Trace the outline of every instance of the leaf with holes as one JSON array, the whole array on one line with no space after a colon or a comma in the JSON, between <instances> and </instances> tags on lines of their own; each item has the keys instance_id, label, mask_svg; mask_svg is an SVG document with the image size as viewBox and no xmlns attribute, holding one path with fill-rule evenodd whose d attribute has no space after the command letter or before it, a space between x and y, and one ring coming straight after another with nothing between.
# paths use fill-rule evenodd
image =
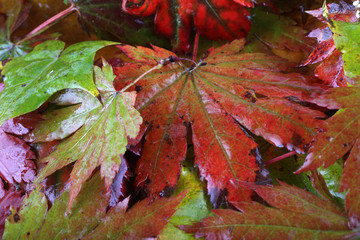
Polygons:
<instances>
[{"instance_id":1,"label":"leaf with holes","mask_svg":"<svg viewBox=\"0 0 360 240\"><path fill-rule=\"evenodd\" d=\"M256 202L234 202L232 203L239 211L227 209L221 209L213 210L216 216L212 216L204 219L202 221L191 226L179 226L181 229L191 233L195 233L195 237L205 237L205 239L240 239L244 238L249 239L321 239L325 240L330 239L341 239L354 233L348 229L347 222L346 212L329 202L299 188L282 183L281 186L253 186L255 190L263 199L269 203L272 207L266 207Z\"/></svg>"},{"instance_id":2,"label":"leaf with holes","mask_svg":"<svg viewBox=\"0 0 360 240\"><path fill-rule=\"evenodd\" d=\"M127 143L127 138L133 138L137 135L142 119L140 115L133 106L136 96L136 92L119 92L114 89L112 83L114 78L111 66L105 64L102 71L99 67L94 67L96 85L100 93L102 105L96 107L91 111L83 126L73 135L58 145L56 150L42 161L48 163L41 171L36 181L39 182L57 170L75 161L76 161L70 177L71 184L69 202L69 210L83 183L89 178L96 167L101 166L101 175L105 180L105 184L108 190L121 164L121 155L125 154Z\"/></svg>"},{"instance_id":3,"label":"leaf with holes","mask_svg":"<svg viewBox=\"0 0 360 240\"><path fill-rule=\"evenodd\" d=\"M249 11L243 6L253 6L252 0L211 0L205 1L191 0L186 1L180 0L171 2L165 1L146 0L141 2L132 0L123 0L122 4L124 12L137 16L148 16L155 15L155 23L156 31L165 36L171 39L175 50L182 52L189 52L190 48L190 38L193 25L201 35L213 40L235 40L233 39L244 37L251 28L249 17Z\"/></svg>"},{"instance_id":4,"label":"leaf with holes","mask_svg":"<svg viewBox=\"0 0 360 240\"><path fill-rule=\"evenodd\" d=\"M186 135L191 127L195 154L195 165L199 167L201 176L208 182L207 187L213 202L226 194L229 200L240 199L250 199L251 191L234 189L231 180L255 181L257 144L248 136L248 130L274 144L280 147L286 146L289 150L303 151L304 145L309 143L316 132L315 128L322 122L316 118L324 117L323 113L304 107L288 99L311 100L311 94L318 91L323 92L322 87L308 84L310 78L294 73L282 73L291 67L290 63L280 58L258 53L241 53L245 40L237 40L232 43L209 51L208 56L195 67L188 68L177 63L171 63L143 77L133 88L138 91L136 106L144 120L140 136L145 135L145 143L136 170L136 184L140 187L146 187L150 195L156 196L169 194L176 184L187 149ZM122 87L156 65L162 59L175 54L156 47L152 49L140 47L120 46L121 49L138 63L129 63L114 69L117 73L116 86Z\"/></svg>"}]
</instances>

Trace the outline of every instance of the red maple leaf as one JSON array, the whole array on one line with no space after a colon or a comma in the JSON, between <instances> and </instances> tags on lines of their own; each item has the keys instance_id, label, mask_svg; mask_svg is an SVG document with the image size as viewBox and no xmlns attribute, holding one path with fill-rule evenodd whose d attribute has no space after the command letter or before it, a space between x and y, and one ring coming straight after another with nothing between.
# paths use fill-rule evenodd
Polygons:
<instances>
[{"instance_id":1,"label":"red maple leaf","mask_svg":"<svg viewBox=\"0 0 360 240\"><path fill-rule=\"evenodd\" d=\"M243 6L253 7L252 0L212 0L208 1L188 0L181 0L171 3L166 0L147 0L143 1L133 0L124 0L122 4L124 11L130 14L141 16L146 16L155 15L155 25L156 31L173 40L174 49L183 52L189 52L190 48L190 39L192 28L195 27L199 34L213 40L232 40L243 37L250 31L251 25L249 18L251 13Z\"/></svg>"},{"instance_id":2,"label":"red maple leaf","mask_svg":"<svg viewBox=\"0 0 360 240\"><path fill-rule=\"evenodd\" d=\"M321 86L306 84L311 78L295 73L286 74L282 72L290 68L292 64L281 58L258 53L241 53L245 40L238 40L216 49L211 49L207 57L195 67L189 68L177 63L171 63L145 76L132 87L138 92L136 106L144 120L140 136L145 136L145 142L136 171L136 184L141 187L146 187L150 194L155 197L165 194L175 186L181 167L181 161L185 159L187 148L186 136L191 128L195 154L195 165L199 167L200 175L208 182L207 189L215 202L221 192L227 194L228 199L249 199L252 192L243 188L243 192L234 189L230 182L233 180L254 181L257 169L256 158L256 144L247 134L247 130L239 126L240 124L255 134L261 136L273 144L302 152L305 144L309 143L315 134L314 130L321 121L317 119L325 116L320 112L309 109L290 101L289 97L310 101L312 93L323 90ZM175 54L154 46L154 50L142 47L120 46L123 51L138 63L127 63L120 67L113 69L117 75L117 87L121 88L158 64L161 59Z\"/></svg>"}]
</instances>

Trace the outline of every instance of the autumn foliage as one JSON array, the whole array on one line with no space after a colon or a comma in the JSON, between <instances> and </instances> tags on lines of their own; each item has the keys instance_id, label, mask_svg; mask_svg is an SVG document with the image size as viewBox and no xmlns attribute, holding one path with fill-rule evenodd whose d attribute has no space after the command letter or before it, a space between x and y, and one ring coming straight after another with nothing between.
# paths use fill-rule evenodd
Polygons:
<instances>
[{"instance_id":1,"label":"autumn foliage","mask_svg":"<svg viewBox=\"0 0 360 240\"><path fill-rule=\"evenodd\" d=\"M357 173L360 167L359 47L360 43L359 6L350 2L321 3L316 1L222 0L180 0L176 1L154 0L78 0L59 2L48 0L48 4L60 9L42 24L32 9L43 6L37 0L8 2L0 0L0 175L0 222L3 239L141 239L145 238L178 239L358 239L360 235L360 178ZM34 22L39 26L32 30L26 26Z\"/></svg>"}]
</instances>

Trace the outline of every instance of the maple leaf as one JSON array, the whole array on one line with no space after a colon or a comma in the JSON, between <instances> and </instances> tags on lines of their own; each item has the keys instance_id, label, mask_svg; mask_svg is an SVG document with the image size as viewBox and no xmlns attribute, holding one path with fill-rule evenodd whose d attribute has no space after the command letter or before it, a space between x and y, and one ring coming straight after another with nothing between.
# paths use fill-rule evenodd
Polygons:
<instances>
[{"instance_id":1,"label":"maple leaf","mask_svg":"<svg viewBox=\"0 0 360 240\"><path fill-rule=\"evenodd\" d=\"M201 35L213 40L232 40L243 37L250 31L249 11L241 4L248 6L252 5L251 1L247 0L238 1L230 0L226 0L216 1L212 0L203 2L198 0L184 1L175 1L171 4L170 2L161 0L157 1L149 0L142 1L132 0L125 0L121 3L125 12L138 16L146 16L155 15L155 27L157 32L173 40L174 49L183 52L189 52L190 48L190 38L193 25Z\"/></svg>"},{"instance_id":2,"label":"maple leaf","mask_svg":"<svg viewBox=\"0 0 360 240\"><path fill-rule=\"evenodd\" d=\"M41 171L36 181L39 182L57 170L75 161L76 161L72 172L70 176L71 186L70 191L69 210L83 183L89 178L96 167L101 166L101 175L105 180L106 187L110 188L112 182L119 168L121 161L121 155L125 154L127 143L127 137L131 138L135 138L139 130L139 126L142 122L142 118L133 106L136 96L136 92L119 92L114 89L112 82L114 78L111 66L104 63L103 70L98 67L94 67L96 85L100 93L102 105L96 107L90 111L84 124L75 134L58 145L56 150L41 161L48 163Z\"/></svg>"},{"instance_id":3,"label":"maple leaf","mask_svg":"<svg viewBox=\"0 0 360 240\"><path fill-rule=\"evenodd\" d=\"M41 42L48 40L58 39L56 38L60 35L55 33L52 34L38 35L40 32L33 35L28 38L18 41L14 41L12 36L13 32L19 28L27 19L31 8L31 3L18 0L14 0L11 9L7 13L7 18L5 24L0 25L0 60L7 60L12 58L17 57L23 56L33 49L33 47Z\"/></svg>"},{"instance_id":4,"label":"maple leaf","mask_svg":"<svg viewBox=\"0 0 360 240\"><path fill-rule=\"evenodd\" d=\"M177 207L185 196L187 192L183 192L177 196L169 199L158 199L149 205L149 200L147 199L137 203L125 213L128 205L129 198L117 204L114 208L110 209L99 225L89 234L82 239L103 239L107 238L114 239L141 239L149 237L157 236L163 228L168 223L168 218L172 216L176 210Z\"/></svg>"},{"instance_id":5,"label":"maple leaf","mask_svg":"<svg viewBox=\"0 0 360 240\"><path fill-rule=\"evenodd\" d=\"M350 189L345 198L345 207L349 210L350 218L350 226L353 228L360 226L360 212L358 194L359 190L358 185L360 179L356 178L351 180L347 178L353 178L351 173L352 169L348 166L357 166L357 154L358 141L360 134L358 130L360 108L356 101L359 95L359 87L352 87L350 88L329 90L326 94L319 96L316 102L319 105L334 109L339 108L345 108L326 121L323 131L315 137L304 164L297 172L301 172L322 166L325 168L331 165L350 151L349 156L349 163L345 163L341 185L341 191ZM342 51L344 60L344 71L347 76L351 78L352 83L357 82L360 75L358 63L359 56L357 56L359 41L359 37L360 29L357 23L352 23L347 21L353 21L354 16L354 12L347 9L343 15L337 15L338 17L330 17L331 10L325 7L324 10L329 22L330 29L334 32L334 42L337 48ZM337 21L333 19L344 20L346 21ZM354 10L352 6L351 10Z\"/></svg>"},{"instance_id":6,"label":"maple leaf","mask_svg":"<svg viewBox=\"0 0 360 240\"><path fill-rule=\"evenodd\" d=\"M93 59L96 51L103 47L114 43L105 41L83 42L73 45L63 50L65 43L57 40L50 40L35 47L34 50L25 56L15 58L6 64L2 72L4 76L5 89L0 94L0 126L7 120L35 110L48 99L51 95L60 90L68 88L79 88L88 91L93 94L97 93L93 80L92 69Z\"/></svg>"},{"instance_id":7,"label":"maple leaf","mask_svg":"<svg viewBox=\"0 0 360 240\"><path fill-rule=\"evenodd\" d=\"M53 239L57 238L64 239L79 239L94 229L105 215L110 195L106 190L104 185L100 178L100 174L95 174L89 181L85 183L77 198L74 202L71 213L65 215L69 200L69 190L64 191L58 199L56 199L50 209L43 191L39 187L31 192L29 196L24 201L21 208L17 211L13 209L8 217L6 221L3 239L21 239L25 238L38 239Z\"/></svg>"},{"instance_id":8,"label":"maple leaf","mask_svg":"<svg viewBox=\"0 0 360 240\"><path fill-rule=\"evenodd\" d=\"M150 195L155 196L162 195L175 186L180 172L181 164L185 157L187 148L186 138L188 127L191 126L195 153L195 165L199 167L200 174L208 183L207 187L214 203L222 190L228 193L227 199L248 199L252 191L246 190L242 191L235 190L230 182L231 180L254 181L257 168L255 160L256 143L243 131L239 124L277 146L302 152L304 145L310 142L315 133L315 128L321 121L315 118L325 117L322 113L301 106L287 99L291 97L310 101L312 92L323 91L322 87L305 83L310 78L294 73L285 74L281 72L290 68L291 64L281 58L258 53L240 53L245 40L237 40L232 43L210 51L208 56L194 68L183 67L174 62L143 77L133 88L138 91L136 105L144 120L139 137L145 134L145 143L136 170L136 184L140 187L146 187ZM124 52L139 63L129 63L115 69L118 76L116 83L119 87L134 79L158 64L159 60L175 54L154 46L154 50L142 47L119 46Z\"/></svg>"},{"instance_id":9,"label":"maple leaf","mask_svg":"<svg viewBox=\"0 0 360 240\"><path fill-rule=\"evenodd\" d=\"M333 164L336 160L341 158L350 151L348 159L345 163L341 185L341 191L350 189L345 198L345 207L350 210L351 221L350 222L353 228L359 227L360 215L359 200L357 196L360 179L354 176L352 172L358 161L358 154L357 149L359 144L360 130L359 132L360 118L360 107L357 100L360 95L360 87L353 87L349 88L342 88L330 89L316 100L316 104L330 108L345 108L327 120L322 131L315 137L305 161L303 165L299 168L297 172L302 172L322 166L325 168Z\"/></svg>"},{"instance_id":10,"label":"maple leaf","mask_svg":"<svg viewBox=\"0 0 360 240\"><path fill-rule=\"evenodd\" d=\"M299 188L282 183L280 186L266 186L256 185L252 186L259 195L274 208L266 207L256 202L231 202L240 212L228 209L217 209L212 212L217 216L213 216L203 219L202 222L189 226L178 226L183 230L190 233L195 233L195 237L205 237L205 239L240 239L244 238L249 239L285 239L289 238L294 239L339 239L350 235L354 232L348 231L346 214L339 208L331 203Z\"/></svg>"}]
</instances>

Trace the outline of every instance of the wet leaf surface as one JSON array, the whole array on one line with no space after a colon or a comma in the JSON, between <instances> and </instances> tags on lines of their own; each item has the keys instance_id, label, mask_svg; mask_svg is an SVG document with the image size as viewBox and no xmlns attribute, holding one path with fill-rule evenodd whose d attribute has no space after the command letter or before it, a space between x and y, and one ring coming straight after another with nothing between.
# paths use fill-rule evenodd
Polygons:
<instances>
[{"instance_id":1,"label":"wet leaf surface","mask_svg":"<svg viewBox=\"0 0 360 240\"><path fill-rule=\"evenodd\" d=\"M27 17L30 10L31 4L24 4L19 0L14 0L14 6L9 10L8 15L6 22L2 26L0 29L0 60L6 60L14 57L18 57L26 55L32 48L28 43L17 45L12 42L11 36L18 26L22 24Z\"/></svg>"},{"instance_id":2,"label":"wet leaf surface","mask_svg":"<svg viewBox=\"0 0 360 240\"><path fill-rule=\"evenodd\" d=\"M353 22L357 21L353 5L347 3L343 1L340 4L334 3L327 4L328 17L330 25L332 25L331 29L327 24L327 20L323 18L323 10L322 8L315 10L307 11L307 13L317 18L326 24L323 26L312 31L309 35L311 37L317 38L318 42L318 45L309 56L308 59L303 62L302 65L314 64L323 61L320 65L315 68L315 76L319 77L325 83L333 87L344 86L348 83L354 84L353 76L345 75L344 68L343 57L339 50L340 50L339 46L335 47L334 41L337 35L333 36L334 29L335 25L331 23L334 19L336 23L338 21Z\"/></svg>"},{"instance_id":3,"label":"wet leaf surface","mask_svg":"<svg viewBox=\"0 0 360 240\"><path fill-rule=\"evenodd\" d=\"M136 106L145 120L140 132L145 135L145 143L137 168L136 184L147 189L149 194L156 197L164 194L175 186L181 168L180 163L185 157L187 128L191 127L195 153L195 165L199 167L200 174L208 183L207 188L214 201L225 191L228 199L249 199L251 191L247 190L243 192L235 191L230 183L231 180L254 181L257 166L255 160L254 150L257 146L253 140L249 138L239 124L279 147L285 146L290 150L294 149L300 152L315 134L315 128L321 122L315 118L324 117L322 113L301 106L285 98L291 96L304 100L310 100L311 92L322 91L322 87L307 84L307 77L297 74L286 74L281 72L290 68L291 64L282 59L264 54L240 53L245 41L239 40L216 49L211 49L207 58L195 68L184 68L176 63L170 64L147 75L137 83L134 88L138 93ZM117 83L119 87L139 76L162 59L174 54L156 47L152 50L140 47L121 46L121 49L130 57L139 62L126 64L116 70L118 76Z\"/></svg>"},{"instance_id":4,"label":"wet leaf surface","mask_svg":"<svg viewBox=\"0 0 360 240\"><path fill-rule=\"evenodd\" d=\"M17 191L16 192L15 187L13 187L6 191L3 188L4 194L1 196L0 201L0 233L2 236L4 229L5 221L9 214L10 209L11 207L14 209L19 209L21 205L23 198L23 194L22 196L21 191Z\"/></svg>"},{"instance_id":5,"label":"wet leaf surface","mask_svg":"<svg viewBox=\"0 0 360 240\"><path fill-rule=\"evenodd\" d=\"M358 104L353 104L353 101L345 101L358 96L358 88L354 87L355 88L333 89L328 92L329 99L322 98L320 102L325 105L332 105L334 101L338 98L339 100L335 105L342 107L352 106L351 107L343 109L326 121L326 124L322 132L317 135L309 150L309 153L304 164L297 172L302 172L322 166L326 168L334 164L336 160L341 158L350 151L347 161L345 163L342 175L341 186L340 190L342 191L350 189L345 198L345 207L349 210L350 222L350 226L353 228L358 228L360 219L359 216L360 209L359 211L358 185L354 183L358 180L352 173L357 166L357 162L358 154L357 150L360 133L358 130L360 112Z\"/></svg>"},{"instance_id":6,"label":"wet leaf surface","mask_svg":"<svg viewBox=\"0 0 360 240\"><path fill-rule=\"evenodd\" d=\"M27 2L0 0L0 43L7 58L17 54L25 56L0 61L0 107L0 177L0 233L8 214L5 239L29 238L36 239L130 238L191 239L202 237L209 239L358 239L360 235L360 191L357 173L360 147L358 125L360 92L358 85L347 87L348 83L355 84L358 80L358 28L357 9L350 2L329 3L326 9L319 8L323 2L295 0L288 1L248 0L189 1L135 0L76 0L72 1L30 0L33 6L29 13ZM17 43L38 24L66 8L66 4L76 7L77 12L56 24L47 33L61 31L64 42L52 41L41 44L43 36L21 44ZM87 29L104 39L119 39L125 43L152 45L152 49L125 45L103 49L96 54L109 59L116 72L116 82L110 66L104 62L104 68L92 67L96 50L113 43L103 41L74 43L97 38L93 34L85 36ZM198 53L205 53L197 64L182 54L198 47ZM220 47L221 42L214 39L231 40L246 35L250 28L250 20L252 30L246 41L241 39ZM311 38L317 39L318 45L306 60L300 63L315 45ZM41 171L34 188L35 164ZM274 163L284 153L294 156ZM159 47L171 48L168 38L177 54ZM281 186L262 186L273 181ZM251 10L251 20L247 7L261 6ZM29 55L25 45L31 49L39 44ZM85 31L80 31L77 15ZM211 204L218 209L210 212ZM99 58L94 65L101 66ZM272 54L288 59L291 63Z\"/></svg>"},{"instance_id":7,"label":"wet leaf surface","mask_svg":"<svg viewBox=\"0 0 360 240\"><path fill-rule=\"evenodd\" d=\"M231 238L238 239L245 237L248 239L273 239L286 238L290 236L296 239L316 238L317 239L338 239L351 234L347 226L347 219L344 212L343 212L329 202L319 198L312 194L301 189L285 184L279 186L269 186L253 185L257 193L274 208L266 207L256 202L234 202L232 203L240 212L234 210L224 209L213 210L214 216L203 219L202 222L189 226L178 226L187 232L195 233L195 237L205 237L205 239L227 239Z\"/></svg>"},{"instance_id":8,"label":"wet leaf surface","mask_svg":"<svg viewBox=\"0 0 360 240\"><path fill-rule=\"evenodd\" d=\"M96 51L101 48L112 43L104 41L92 42L84 42L73 45L64 50L64 42L52 40L39 45L30 53L23 57L19 57L6 64L2 73L5 77L4 81L5 85L5 89L1 92L0 97L1 104L0 109L0 125L9 119L32 111L36 109L42 104L53 94L57 91L67 88L79 88L88 91L93 94L98 93L92 79L92 65L94 56Z\"/></svg>"},{"instance_id":9,"label":"wet leaf surface","mask_svg":"<svg viewBox=\"0 0 360 240\"><path fill-rule=\"evenodd\" d=\"M147 199L137 203L125 213L128 203L128 199L126 199L113 208L108 211L100 224L96 227L94 231L82 239L102 239L106 238L115 239L139 239L157 236L165 225L167 224L168 220L174 213L177 207L186 194L186 191L177 196L169 199L160 199L149 204L149 200Z\"/></svg>"},{"instance_id":10,"label":"wet leaf surface","mask_svg":"<svg viewBox=\"0 0 360 240\"><path fill-rule=\"evenodd\" d=\"M191 235L185 233L175 226L180 225L190 224L208 216L211 214L209 201L205 198L206 194L203 189L204 189L204 184L199 181L196 169L191 170L190 168L183 167L181 171L180 179L179 180L174 194L178 194L183 191L189 189L187 194L178 206L176 211L172 217L171 217L169 222L161 232L158 237L159 240L173 239L175 235L177 239L182 240L188 240L193 239Z\"/></svg>"},{"instance_id":11,"label":"wet leaf surface","mask_svg":"<svg viewBox=\"0 0 360 240\"><path fill-rule=\"evenodd\" d=\"M346 76L352 78L358 82L360 78L360 66L359 62L360 62L359 50L360 40L359 41L360 35L360 26L358 22L353 23L340 21L330 21L331 29L334 34L334 41L336 48L344 54L342 56L344 63L343 65Z\"/></svg>"},{"instance_id":12,"label":"wet leaf surface","mask_svg":"<svg viewBox=\"0 0 360 240\"><path fill-rule=\"evenodd\" d=\"M142 122L142 118L133 106L135 102L136 92L119 92L114 89L112 83L114 78L111 66L105 64L102 71L99 67L94 67L96 85L100 93L102 105L98 106L94 106L82 127L73 135L58 145L56 150L41 161L48 163L42 170L37 178L37 182L41 181L46 177L58 170L71 163L76 161L70 177L71 185L70 193L69 210L83 183L89 178L96 167L101 166L101 175L105 180L105 184L108 190L119 169L121 161L121 155L125 154L127 143L127 137L131 138L135 138L139 130L139 126Z\"/></svg>"},{"instance_id":13,"label":"wet leaf surface","mask_svg":"<svg viewBox=\"0 0 360 240\"><path fill-rule=\"evenodd\" d=\"M39 229L42 225L44 217L45 218L47 210L47 200L44 194L39 189L35 189L37 190L32 191L29 196L25 198L19 211L13 209L10 214L6 221L5 225L6 231L4 232L3 239L23 239L28 238L33 239L36 235Z\"/></svg>"},{"instance_id":14,"label":"wet leaf surface","mask_svg":"<svg viewBox=\"0 0 360 240\"><path fill-rule=\"evenodd\" d=\"M36 158L35 155L28 145L21 139L9 134L5 133L1 127L0 130L0 176L8 183L13 184L14 182L21 183L21 181L27 182L34 181L36 173L35 171L36 167L34 162L32 160Z\"/></svg>"},{"instance_id":15,"label":"wet leaf surface","mask_svg":"<svg viewBox=\"0 0 360 240\"><path fill-rule=\"evenodd\" d=\"M84 91L77 89L67 89L67 90L59 94L52 102L59 106L66 106L66 107L47 112L41 116L43 120L37 124L35 129L24 138L28 142L47 142L64 139L81 127L84 123L90 112L95 108L100 107L100 102L90 94Z\"/></svg>"},{"instance_id":16,"label":"wet leaf surface","mask_svg":"<svg viewBox=\"0 0 360 240\"><path fill-rule=\"evenodd\" d=\"M96 174L90 181L84 184L83 188L74 202L70 213L66 215L69 199L69 190L65 191L54 203L52 207L47 212L48 206L44 194L36 190L25 200L22 207L19 212L14 212L9 217L6 224L6 230L4 234L4 239L15 239L19 236L27 237L32 235L32 239L80 239L98 225L101 218L105 215L106 209L110 195L106 190L99 174ZM19 221L13 221L14 218L19 219Z\"/></svg>"},{"instance_id":17,"label":"wet leaf surface","mask_svg":"<svg viewBox=\"0 0 360 240\"><path fill-rule=\"evenodd\" d=\"M349 222L351 229L355 229L359 228L360 224L360 200L359 196L360 192L359 184L358 184L360 180L358 174L353 170L359 169L360 165L360 158L359 160L360 152L360 145L358 138L352 149L348 158L345 163L343 174L341 182L341 191L349 190L346 194L345 203L346 210L349 212Z\"/></svg>"}]
</instances>

